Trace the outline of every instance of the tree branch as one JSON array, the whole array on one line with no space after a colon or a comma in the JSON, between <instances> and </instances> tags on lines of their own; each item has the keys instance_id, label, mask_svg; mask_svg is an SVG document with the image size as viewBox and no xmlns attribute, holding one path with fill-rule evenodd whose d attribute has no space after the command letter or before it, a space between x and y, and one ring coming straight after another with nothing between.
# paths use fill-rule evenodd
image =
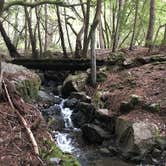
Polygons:
<instances>
[{"instance_id":1,"label":"tree branch","mask_svg":"<svg viewBox=\"0 0 166 166\"><path fill-rule=\"evenodd\" d=\"M18 5L21 6L34 8L34 7L46 4L51 4L63 7L71 7L80 6L84 4L85 4L87 3L70 4L63 2L62 2L58 0L45 0L34 2L33 3L20 0L18 1L16 1L5 3L3 10L4 11L8 10L10 7Z\"/></svg>"}]
</instances>

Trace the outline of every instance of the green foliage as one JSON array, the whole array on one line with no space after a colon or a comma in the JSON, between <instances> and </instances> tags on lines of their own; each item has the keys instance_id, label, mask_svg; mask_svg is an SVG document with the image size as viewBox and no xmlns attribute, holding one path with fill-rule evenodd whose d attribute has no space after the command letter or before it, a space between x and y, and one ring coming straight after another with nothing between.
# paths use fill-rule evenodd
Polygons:
<instances>
[{"instance_id":1,"label":"green foliage","mask_svg":"<svg viewBox=\"0 0 166 166\"><path fill-rule=\"evenodd\" d=\"M57 158L61 159L60 165L63 166L80 166L80 165L76 159L72 156L68 154L63 153L55 144L56 143L50 142L52 141L45 140L43 144L45 145L43 146L48 148L45 148L41 149L40 154L42 159L46 160L46 162L47 160L50 166L51 164L49 163L49 159L52 158Z\"/></svg>"}]
</instances>

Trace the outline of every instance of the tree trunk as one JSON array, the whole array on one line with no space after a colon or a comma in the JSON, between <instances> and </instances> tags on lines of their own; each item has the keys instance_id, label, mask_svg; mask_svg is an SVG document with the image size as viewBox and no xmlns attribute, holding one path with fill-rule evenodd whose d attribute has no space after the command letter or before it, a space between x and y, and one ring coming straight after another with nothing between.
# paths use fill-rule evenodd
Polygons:
<instances>
[{"instance_id":1,"label":"tree trunk","mask_svg":"<svg viewBox=\"0 0 166 166\"><path fill-rule=\"evenodd\" d=\"M95 16L91 27L87 42L89 44L90 39L91 41L91 62L92 64L91 69L92 85L95 86L96 86L96 61L95 46L95 37L96 29L100 21L101 17L101 16L102 0L97 0L97 4Z\"/></svg>"},{"instance_id":2,"label":"tree trunk","mask_svg":"<svg viewBox=\"0 0 166 166\"><path fill-rule=\"evenodd\" d=\"M65 27L68 41L68 43L70 50L71 54L73 54L72 45L71 46L70 35L68 29L67 21L66 8L64 7L65 23Z\"/></svg>"},{"instance_id":3,"label":"tree trunk","mask_svg":"<svg viewBox=\"0 0 166 166\"><path fill-rule=\"evenodd\" d=\"M82 37L84 30L84 26L85 28L84 24L83 26L77 35L76 40L76 45L75 52L75 56L76 58L80 58L81 57L82 43L81 44Z\"/></svg>"},{"instance_id":4,"label":"tree trunk","mask_svg":"<svg viewBox=\"0 0 166 166\"><path fill-rule=\"evenodd\" d=\"M91 76L92 84L95 88L96 84L96 76L97 78L96 69L96 60L95 45L95 31L92 32L91 41Z\"/></svg>"},{"instance_id":5,"label":"tree trunk","mask_svg":"<svg viewBox=\"0 0 166 166\"><path fill-rule=\"evenodd\" d=\"M150 0L150 10L149 23L146 39L145 46L150 48L152 44L153 37L154 31L155 17L155 0Z\"/></svg>"},{"instance_id":6,"label":"tree trunk","mask_svg":"<svg viewBox=\"0 0 166 166\"><path fill-rule=\"evenodd\" d=\"M38 37L40 52L40 56L42 56L43 52L42 41L40 29L40 10L42 10L37 8L39 7L35 7L35 11L37 22L37 27Z\"/></svg>"},{"instance_id":7,"label":"tree trunk","mask_svg":"<svg viewBox=\"0 0 166 166\"><path fill-rule=\"evenodd\" d=\"M122 4L122 0L117 1L119 2L118 14L117 17L116 28L114 38L112 51L115 52L117 49L119 41L119 36L120 22L121 16Z\"/></svg>"},{"instance_id":8,"label":"tree trunk","mask_svg":"<svg viewBox=\"0 0 166 166\"><path fill-rule=\"evenodd\" d=\"M36 48L36 40L34 35L33 34L32 28L31 25L32 27L31 22L31 17L30 19L29 14L27 8L28 7L23 8L25 9L25 13L27 21L28 29L29 29L30 41L32 49L32 56L35 58L39 57L38 56L38 52Z\"/></svg>"},{"instance_id":9,"label":"tree trunk","mask_svg":"<svg viewBox=\"0 0 166 166\"><path fill-rule=\"evenodd\" d=\"M166 44L166 25L165 23L165 28L163 40L162 41L162 45L165 46Z\"/></svg>"},{"instance_id":10,"label":"tree trunk","mask_svg":"<svg viewBox=\"0 0 166 166\"><path fill-rule=\"evenodd\" d=\"M56 10L58 21L58 26L61 40L61 44L63 51L64 58L65 57L67 57L67 55L65 43L64 37L63 30L61 22L60 14L59 10L59 6L56 5L56 9L58 10Z\"/></svg>"},{"instance_id":11,"label":"tree trunk","mask_svg":"<svg viewBox=\"0 0 166 166\"><path fill-rule=\"evenodd\" d=\"M6 32L4 28L2 23L0 21L0 31L3 38L7 47L11 57L20 57L20 56L15 47L11 42L10 38L8 37Z\"/></svg>"},{"instance_id":12,"label":"tree trunk","mask_svg":"<svg viewBox=\"0 0 166 166\"><path fill-rule=\"evenodd\" d=\"M44 7L45 13L45 39L44 48L44 52L48 51L47 50L48 44L48 14L47 5L46 3Z\"/></svg>"},{"instance_id":13,"label":"tree trunk","mask_svg":"<svg viewBox=\"0 0 166 166\"><path fill-rule=\"evenodd\" d=\"M131 40L130 47L129 49L132 50L133 48L133 46L135 39L136 28L137 24L138 14L139 0L135 0L135 16L134 20L133 31Z\"/></svg>"},{"instance_id":14,"label":"tree trunk","mask_svg":"<svg viewBox=\"0 0 166 166\"><path fill-rule=\"evenodd\" d=\"M17 30L18 28L18 17L19 11L19 7L17 7L15 17L15 27L16 29L14 33L13 41L13 45L17 48L18 43L19 39L19 34Z\"/></svg>"},{"instance_id":15,"label":"tree trunk","mask_svg":"<svg viewBox=\"0 0 166 166\"><path fill-rule=\"evenodd\" d=\"M86 15L84 19L85 24L84 22L85 25L84 32L83 49L83 56L86 57L87 57L88 50L89 44L87 42L88 35L89 25L89 21L90 17L89 19L90 15L90 0L87 0Z\"/></svg>"}]
</instances>

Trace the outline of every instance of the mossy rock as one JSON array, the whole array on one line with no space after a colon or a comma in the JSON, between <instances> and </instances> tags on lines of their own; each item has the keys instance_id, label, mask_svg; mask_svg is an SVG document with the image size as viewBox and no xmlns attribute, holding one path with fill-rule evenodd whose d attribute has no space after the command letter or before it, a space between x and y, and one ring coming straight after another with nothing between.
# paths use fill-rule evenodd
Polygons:
<instances>
[{"instance_id":1,"label":"mossy rock","mask_svg":"<svg viewBox=\"0 0 166 166\"><path fill-rule=\"evenodd\" d=\"M18 83L16 87L17 91L21 93L19 94L26 100L28 100L36 98L38 95L38 93L41 83L40 79L39 79L35 78L37 79L28 80L24 80Z\"/></svg>"},{"instance_id":2,"label":"mossy rock","mask_svg":"<svg viewBox=\"0 0 166 166\"><path fill-rule=\"evenodd\" d=\"M84 89L88 79L88 74L86 73L81 73L74 75L70 75L66 78L64 82L61 90L62 94L64 97L68 97L72 92L79 92L83 90Z\"/></svg>"},{"instance_id":3,"label":"mossy rock","mask_svg":"<svg viewBox=\"0 0 166 166\"><path fill-rule=\"evenodd\" d=\"M44 147L43 145L44 148L40 150L40 155L43 160L47 161L48 165L51 166L54 164L50 163L50 159L53 158L59 158L61 160L60 165L63 166L80 166L79 162L75 159L72 155L63 153L55 144L55 143L52 142L48 140L45 140L43 143Z\"/></svg>"},{"instance_id":4,"label":"mossy rock","mask_svg":"<svg viewBox=\"0 0 166 166\"><path fill-rule=\"evenodd\" d=\"M10 82L13 86L14 88L20 95L24 100L28 101L32 99L37 97L38 93L41 83L41 81L38 75L32 71L31 71L26 68L22 66L12 64L3 62L2 64L2 68L6 76Z\"/></svg>"},{"instance_id":5,"label":"mossy rock","mask_svg":"<svg viewBox=\"0 0 166 166\"><path fill-rule=\"evenodd\" d=\"M97 75L97 82L102 82L106 81L107 77L107 74L104 72L99 72Z\"/></svg>"},{"instance_id":6,"label":"mossy rock","mask_svg":"<svg viewBox=\"0 0 166 166\"><path fill-rule=\"evenodd\" d=\"M111 53L109 57L108 58L109 63L115 65L115 64L120 65L122 65L126 58L125 57L126 55L122 52L114 52L116 53Z\"/></svg>"}]
</instances>

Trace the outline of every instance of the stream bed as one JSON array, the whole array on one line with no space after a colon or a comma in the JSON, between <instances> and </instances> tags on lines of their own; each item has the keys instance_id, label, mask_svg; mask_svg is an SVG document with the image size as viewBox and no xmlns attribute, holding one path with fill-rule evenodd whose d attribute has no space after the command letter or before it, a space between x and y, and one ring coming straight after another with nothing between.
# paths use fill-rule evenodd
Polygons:
<instances>
[{"instance_id":1,"label":"stream bed","mask_svg":"<svg viewBox=\"0 0 166 166\"><path fill-rule=\"evenodd\" d=\"M127 163L106 151L102 146L94 145L88 145L84 139L82 138L82 134L81 129L77 128L73 125L71 117L73 110L64 107L64 104L67 99L66 100L62 99L57 96L55 96L56 99L59 98L60 103L53 105L55 106L51 106L51 109L47 108L44 112L51 111L50 116L54 116L58 114L58 118L60 115L61 120L63 120L64 125L62 125L61 129L53 130L52 131L53 138L54 138L57 145L63 152L71 154L75 156L82 166L130 166L134 164Z\"/></svg>"}]
</instances>

